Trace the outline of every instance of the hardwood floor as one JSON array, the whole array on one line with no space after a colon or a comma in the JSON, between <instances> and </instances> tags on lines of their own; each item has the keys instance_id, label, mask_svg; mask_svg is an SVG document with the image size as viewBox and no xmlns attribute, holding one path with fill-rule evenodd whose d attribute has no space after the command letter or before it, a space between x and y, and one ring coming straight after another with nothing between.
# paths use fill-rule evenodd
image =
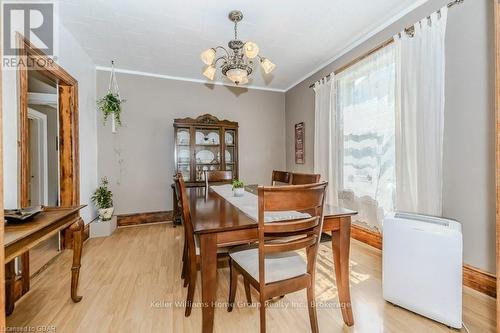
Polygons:
<instances>
[{"instance_id":1,"label":"hardwood floor","mask_svg":"<svg viewBox=\"0 0 500 333\"><path fill-rule=\"evenodd\" d=\"M162 223L136 227L120 228L110 238L90 239L85 244L83 253L79 292L85 298L79 303L73 303L68 295L70 284L71 251L66 251L57 257L51 265L33 279L31 291L17 302L15 312L7 318L7 325L13 327L54 326L57 332L201 332L201 311L198 304L194 304L191 316L185 319L183 304L187 289L183 288L180 279L183 231L181 227L173 228L171 224ZM380 251L354 240L351 249L351 288L355 325L351 328L344 326L340 312L337 308L337 291L332 279L332 254L329 243L323 243L320 248L317 272L316 293L319 304L318 317L320 332L459 332L385 302L382 298L381 279L381 255ZM221 303L215 314L215 332L259 332L259 315L257 306L245 306L244 288L240 277L235 306L232 313L226 312L229 278L229 269L219 269L217 298ZM310 332L305 290L288 295L280 301L271 303L267 311L268 332ZM467 288L464 293L464 321L471 332L495 332L495 300L489 297ZM200 301L200 289L199 282L195 292L195 303ZM257 301L257 294L252 292L253 299Z\"/></svg>"}]
</instances>

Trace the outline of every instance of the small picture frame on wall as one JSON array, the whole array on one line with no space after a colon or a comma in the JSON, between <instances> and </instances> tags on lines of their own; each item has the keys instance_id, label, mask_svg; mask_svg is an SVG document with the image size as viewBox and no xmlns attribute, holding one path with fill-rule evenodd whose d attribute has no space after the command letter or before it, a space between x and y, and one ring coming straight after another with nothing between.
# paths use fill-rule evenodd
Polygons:
<instances>
[{"instance_id":1,"label":"small picture frame on wall","mask_svg":"<svg viewBox=\"0 0 500 333\"><path fill-rule=\"evenodd\" d=\"M295 163L298 164L304 164L305 162L305 142L304 144L305 136L305 126L304 122L300 122L295 125Z\"/></svg>"}]
</instances>

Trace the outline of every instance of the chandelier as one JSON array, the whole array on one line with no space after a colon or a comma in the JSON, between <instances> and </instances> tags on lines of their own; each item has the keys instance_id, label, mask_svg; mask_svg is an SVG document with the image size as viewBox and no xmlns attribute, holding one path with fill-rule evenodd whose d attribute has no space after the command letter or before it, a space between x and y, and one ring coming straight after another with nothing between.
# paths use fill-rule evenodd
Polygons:
<instances>
[{"instance_id":1,"label":"chandelier","mask_svg":"<svg viewBox=\"0 0 500 333\"><path fill-rule=\"evenodd\" d=\"M244 42L238 39L237 25L243 18L242 12L238 10L234 10L229 13L228 17L234 24L234 39L228 42L229 52L224 46L219 46L205 50L201 54L201 60L207 65L202 74L210 80L214 80L216 72L216 66L220 62L220 68L223 75L237 85L242 85L248 83L248 77L253 71L254 64L252 59L258 57L262 68L267 75L275 68L275 64L271 62L268 58L261 57L259 54L259 48L257 44L250 41ZM222 55L217 57L217 50L221 50Z\"/></svg>"}]
</instances>

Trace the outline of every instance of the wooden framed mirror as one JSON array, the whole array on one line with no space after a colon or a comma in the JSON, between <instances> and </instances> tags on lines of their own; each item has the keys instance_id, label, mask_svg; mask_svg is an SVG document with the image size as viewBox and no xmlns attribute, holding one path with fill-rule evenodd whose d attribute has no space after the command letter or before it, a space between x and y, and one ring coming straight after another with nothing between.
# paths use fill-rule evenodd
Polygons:
<instances>
[{"instance_id":1,"label":"wooden framed mirror","mask_svg":"<svg viewBox=\"0 0 500 333\"><path fill-rule=\"evenodd\" d=\"M20 207L29 207L29 174L28 169L29 161L28 142L29 138L28 121L28 72L27 63L35 63L42 64L36 69L40 74L56 82L58 90L59 128L59 135L60 191L59 206L71 206L79 204L79 158L78 135L78 82L62 68L52 61L48 57L20 35L18 35L19 41L23 46L20 56L27 60L21 63L18 70L20 89L19 95L20 115ZM35 61L42 58L47 61Z\"/></svg>"},{"instance_id":2,"label":"wooden framed mirror","mask_svg":"<svg viewBox=\"0 0 500 333\"><path fill-rule=\"evenodd\" d=\"M18 33L17 38L20 62L18 67L19 93L19 162L19 207L25 207L41 204L66 207L79 205L79 168L78 81L45 54ZM33 159L33 144L32 140L33 124L33 114L30 90L29 91L31 79L35 75L47 82L53 82L55 103L54 114L56 126L54 139L51 143L58 147L54 149L56 164L49 169L56 168L57 188L56 200L50 203L31 200L33 192L32 184L34 163L29 159ZM28 251L21 256L21 267L22 274L19 280L20 286L16 287L14 298L17 299L29 290L30 268L30 257ZM66 230L60 239L60 248L72 248L72 232ZM59 243L56 237L55 244Z\"/></svg>"}]
</instances>

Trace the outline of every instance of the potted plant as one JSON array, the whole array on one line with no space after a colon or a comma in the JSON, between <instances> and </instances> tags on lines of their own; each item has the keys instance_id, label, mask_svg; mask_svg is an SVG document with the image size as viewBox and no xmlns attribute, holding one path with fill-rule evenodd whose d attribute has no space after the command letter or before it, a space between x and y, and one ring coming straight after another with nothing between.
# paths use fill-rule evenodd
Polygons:
<instances>
[{"instance_id":1,"label":"potted plant","mask_svg":"<svg viewBox=\"0 0 500 333\"><path fill-rule=\"evenodd\" d=\"M98 221L90 224L90 237L102 237L109 236L113 233L117 226L116 217L113 216L114 209L113 204L113 193L108 188L109 181L104 177L101 181L100 185L93 194L90 200L95 204L98 209L98 213L99 217Z\"/></svg>"},{"instance_id":2,"label":"potted plant","mask_svg":"<svg viewBox=\"0 0 500 333\"><path fill-rule=\"evenodd\" d=\"M109 116L113 117L117 125L121 126L121 104L126 100L120 99L119 95L111 92L108 92L105 96L98 100L97 104L104 116L104 121L105 123Z\"/></svg>"},{"instance_id":3,"label":"potted plant","mask_svg":"<svg viewBox=\"0 0 500 333\"><path fill-rule=\"evenodd\" d=\"M244 183L241 181L237 179L234 179L232 182L232 187L234 194L235 197L240 197L244 196Z\"/></svg>"},{"instance_id":4,"label":"potted plant","mask_svg":"<svg viewBox=\"0 0 500 333\"><path fill-rule=\"evenodd\" d=\"M92 196L91 201L97 206L98 210L99 217L101 221L109 221L113 214L114 209L113 204L113 196L112 192L108 188L109 183L106 177L102 178L100 186L96 190Z\"/></svg>"}]
</instances>

